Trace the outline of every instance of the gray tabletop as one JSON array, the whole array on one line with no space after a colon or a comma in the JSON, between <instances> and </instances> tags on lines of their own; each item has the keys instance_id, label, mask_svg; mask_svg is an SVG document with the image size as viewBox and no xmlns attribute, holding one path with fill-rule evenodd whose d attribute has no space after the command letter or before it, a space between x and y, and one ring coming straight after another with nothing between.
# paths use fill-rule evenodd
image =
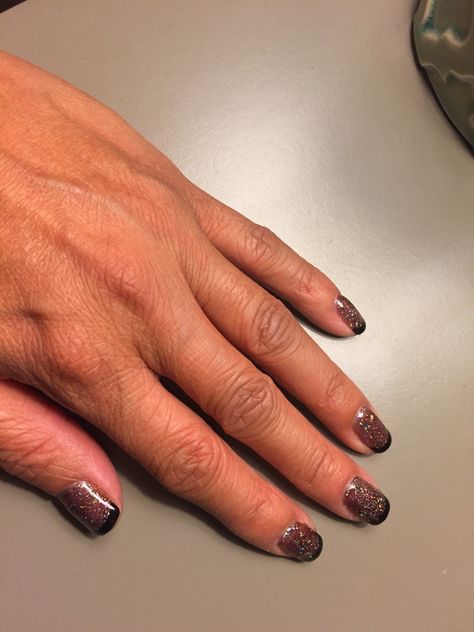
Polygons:
<instances>
[{"instance_id":1,"label":"gray tabletop","mask_svg":"<svg viewBox=\"0 0 474 632\"><path fill-rule=\"evenodd\" d=\"M343 341L310 334L366 392L393 433L393 446L387 454L362 459L392 501L392 514L381 527L355 527L322 511L279 478L274 480L307 508L325 539L325 550L317 562L306 565L260 553L229 535L203 513L168 494L116 447L106 444L123 482L126 507L117 529L104 539L90 540L66 521L49 499L3 475L0 484L0 632L117 632L162 630L168 632L289 632L468 631L473 623L472 589L473 377L474 159L439 109L414 63L409 32L414 0L338 0L254 0L193 2L182 0L29 0L0 15L0 46L58 74L110 105L165 153L196 183L254 220L269 226L305 257L320 267L355 301L368 321L368 331L360 338ZM246 452L243 456L272 479L275 475Z\"/></svg>"}]
</instances>

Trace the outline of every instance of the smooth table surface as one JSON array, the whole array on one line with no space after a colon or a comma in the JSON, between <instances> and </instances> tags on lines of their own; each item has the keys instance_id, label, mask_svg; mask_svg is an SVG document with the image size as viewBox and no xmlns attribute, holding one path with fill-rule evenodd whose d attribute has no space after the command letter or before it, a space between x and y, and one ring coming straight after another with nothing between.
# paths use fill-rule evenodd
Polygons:
<instances>
[{"instance_id":1,"label":"smooth table surface","mask_svg":"<svg viewBox=\"0 0 474 632\"><path fill-rule=\"evenodd\" d=\"M69 523L48 498L4 475L0 483L0 632L117 632L162 630L166 632L341 632L458 632L472 630L473 504L473 390L474 182L473 159L436 104L413 59L410 37L413 0L298 0L251 1L117 0L29 0L0 15L0 46L58 74L110 105L180 166L199 185L254 220L269 226L304 256L324 270L357 305L369 323L366 334L353 340L335 340L310 331L316 340L368 395L393 433L393 446L387 454L362 459L392 501L392 514L381 527L356 527L327 514L279 478L275 481L308 508L325 540L324 554L313 564L299 564L255 551L229 535L203 513L169 495L117 448L106 444L123 482L126 507L117 529L103 539L89 539ZM244 452L244 457L272 478L264 464Z\"/></svg>"}]
</instances>

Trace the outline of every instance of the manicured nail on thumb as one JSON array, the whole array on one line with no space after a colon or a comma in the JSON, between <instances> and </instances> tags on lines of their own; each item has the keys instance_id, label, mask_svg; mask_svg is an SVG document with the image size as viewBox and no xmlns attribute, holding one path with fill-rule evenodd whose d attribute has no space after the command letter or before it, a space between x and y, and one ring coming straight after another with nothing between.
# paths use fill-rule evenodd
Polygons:
<instances>
[{"instance_id":1,"label":"manicured nail on thumb","mask_svg":"<svg viewBox=\"0 0 474 632\"><path fill-rule=\"evenodd\" d=\"M120 512L118 508L111 500L107 498L87 481L77 481L58 495L57 497L68 511L82 524L95 534L99 535L103 535L109 532L114 526L119 516Z\"/></svg>"}]
</instances>

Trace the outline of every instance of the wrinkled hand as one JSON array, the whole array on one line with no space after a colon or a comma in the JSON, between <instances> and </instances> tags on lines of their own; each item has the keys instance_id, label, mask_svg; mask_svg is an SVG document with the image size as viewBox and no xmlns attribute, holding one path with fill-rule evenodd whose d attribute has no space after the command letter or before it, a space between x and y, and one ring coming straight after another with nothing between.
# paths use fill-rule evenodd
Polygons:
<instances>
[{"instance_id":1,"label":"wrinkled hand","mask_svg":"<svg viewBox=\"0 0 474 632\"><path fill-rule=\"evenodd\" d=\"M106 533L115 522L123 502L117 473L101 448L71 415L71 411L97 426L144 466L172 492L203 507L248 542L279 555L314 560L322 546L310 517L291 499L255 472L215 431L160 383L160 376L171 379L220 425L224 432L252 448L308 496L344 518L379 524L388 514L389 504L367 472L318 432L282 394L275 381L302 402L346 445L364 454L387 449L391 438L362 393L308 336L282 302L260 286L256 280L292 304L316 325L342 337L362 332L366 325L356 310L327 277L295 253L266 228L253 223L197 188L164 156L106 107L50 74L9 55L0 56L0 466L60 499L72 513L95 533Z\"/></svg>"}]
</instances>

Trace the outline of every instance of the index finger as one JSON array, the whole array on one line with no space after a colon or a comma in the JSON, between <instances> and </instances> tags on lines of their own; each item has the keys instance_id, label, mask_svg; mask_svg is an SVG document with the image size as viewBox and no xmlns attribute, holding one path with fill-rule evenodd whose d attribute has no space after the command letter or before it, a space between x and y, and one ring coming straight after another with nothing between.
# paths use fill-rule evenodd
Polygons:
<instances>
[{"instance_id":1,"label":"index finger","mask_svg":"<svg viewBox=\"0 0 474 632\"><path fill-rule=\"evenodd\" d=\"M365 320L351 301L344 296L333 282L322 272L299 255L270 230L249 220L241 214L200 190L195 208L200 225L214 246L230 261L249 276L292 304L298 311L319 327L338 336L362 335L366 328Z\"/></svg>"}]
</instances>

